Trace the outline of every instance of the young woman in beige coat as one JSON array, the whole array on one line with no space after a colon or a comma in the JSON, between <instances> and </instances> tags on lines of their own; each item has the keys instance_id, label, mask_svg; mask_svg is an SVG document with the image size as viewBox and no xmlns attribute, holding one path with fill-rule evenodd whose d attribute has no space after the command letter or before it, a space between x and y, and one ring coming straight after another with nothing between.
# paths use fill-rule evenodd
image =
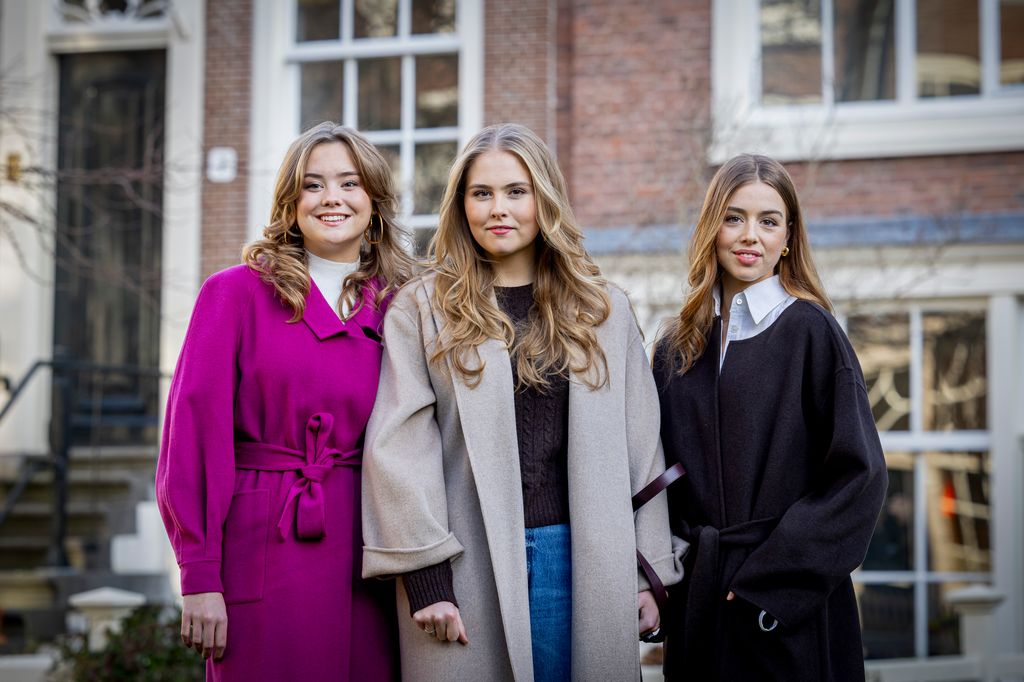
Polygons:
<instances>
[{"instance_id":1,"label":"young woman in beige coat","mask_svg":"<svg viewBox=\"0 0 1024 682\"><path fill-rule=\"evenodd\" d=\"M625 294L607 284L582 246L582 236L567 202L564 179L544 143L523 126L505 124L486 128L471 140L451 170L431 251L432 268L398 292L384 323L385 350L376 405L368 427L363 464L363 575L402 578L397 583L403 677L412 680L639 680L638 637L659 627L659 613L646 581L637 571L636 548L642 550L666 585L679 581L682 546L673 548L663 495L633 513L630 497L663 471L657 394L639 331Z\"/></svg>"}]
</instances>

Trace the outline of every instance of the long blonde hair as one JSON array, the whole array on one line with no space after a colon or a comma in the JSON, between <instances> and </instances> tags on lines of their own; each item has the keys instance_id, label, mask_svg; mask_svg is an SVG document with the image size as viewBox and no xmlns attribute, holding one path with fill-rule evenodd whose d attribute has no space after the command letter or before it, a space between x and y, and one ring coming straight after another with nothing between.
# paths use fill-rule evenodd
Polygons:
<instances>
[{"instance_id":1,"label":"long blonde hair","mask_svg":"<svg viewBox=\"0 0 1024 682\"><path fill-rule=\"evenodd\" d=\"M592 390L607 383L607 362L594 330L609 316L610 300L598 268L583 247L583 238L568 201L564 177L547 147L532 131L522 125L500 124L483 129L469 141L452 166L441 205L438 228L428 248L430 264L437 274L433 301L446 323L434 350L432 361L449 358L455 370L470 387L478 384L484 369L477 347L489 338L504 340L514 361L521 386L531 386L543 390L549 386L548 375L574 373ZM536 245L536 273L533 292L535 303L527 324L518 341L511 321L494 303L495 272L487 256L473 239L465 212L465 180L471 166L483 153L494 150L511 153L523 163L533 184L539 230Z\"/></svg>"},{"instance_id":2,"label":"long blonde hair","mask_svg":"<svg viewBox=\"0 0 1024 682\"><path fill-rule=\"evenodd\" d=\"M812 259L804 221L794 183L786 170L777 160L761 155L744 154L732 158L721 167L710 182L689 248L690 267L688 276L689 290L678 316L667 327L663 336L681 375L698 360L705 350L706 339L714 320L713 292L721 276L716 250L716 241L726 213L729 200L736 190L747 184L760 181L776 190L786 205L789 254L779 260L776 271L785 290L795 297L816 303L831 311L832 307L821 283Z\"/></svg>"},{"instance_id":3,"label":"long blonde hair","mask_svg":"<svg viewBox=\"0 0 1024 682\"><path fill-rule=\"evenodd\" d=\"M311 152L317 145L327 142L341 142L346 146L365 190L371 199L374 213L369 228L377 242L372 244L364 237L360 247L360 267L346 278L338 304L343 300L349 303L351 317L362 304L361 290L367 285L373 288L373 304L379 307L383 299L403 284L411 275L413 261L402 246L408 236L396 220L397 200L390 167L378 150L356 130L325 121L307 130L291 144L277 174L269 224L263 229L263 238L247 244L243 250L242 261L260 273L263 280L273 285L280 297L294 312L290 322L301 320L310 286L310 279L302 234L297 226L297 203L302 191L303 179Z\"/></svg>"}]
</instances>

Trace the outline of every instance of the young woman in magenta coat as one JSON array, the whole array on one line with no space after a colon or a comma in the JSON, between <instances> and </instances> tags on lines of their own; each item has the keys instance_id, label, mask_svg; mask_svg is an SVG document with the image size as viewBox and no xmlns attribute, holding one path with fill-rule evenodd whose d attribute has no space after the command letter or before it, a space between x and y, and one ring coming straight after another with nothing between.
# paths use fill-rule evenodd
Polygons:
<instances>
[{"instance_id":1,"label":"young woman in magenta coat","mask_svg":"<svg viewBox=\"0 0 1024 682\"><path fill-rule=\"evenodd\" d=\"M636 550L639 546L666 584L679 580L679 551L673 552L664 495L633 513L629 498L665 469L659 439L657 395L639 331L625 294L607 284L585 250L567 198L563 177L544 143L525 127L507 124L485 128L468 143L451 170L431 251L433 268L398 292L385 320L386 344L377 403L367 431L364 485L364 576L397 576L402 670L407 680L639 680L638 635L658 627L658 609L645 580L638 576Z\"/></svg>"},{"instance_id":2,"label":"young woman in magenta coat","mask_svg":"<svg viewBox=\"0 0 1024 682\"><path fill-rule=\"evenodd\" d=\"M393 598L377 584L361 580L360 475L363 433L377 389L381 352L381 323L388 300L409 275L411 262L399 244L403 234L395 221L396 202L390 167L377 150L355 131L326 122L307 131L290 146L277 176L271 219L262 239L245 246L242 264L212 275L201 288L170 388L156 487L160 509L180 567L184 605L180 637L206 658L208 680L398 679Z\"/></svg>"},{"instance_id":3,"label":"young woman in magenta coat","mask_svg":"<svg viewBox=\"0 0 1024 682\"><path fill-rule=\"evenodd\" d=\"M850 573L863 561L884 497L888 477L859 363L831 308L815 270L794 185L784 167L765 156L742 155L727 162L712 179L690 246L689 290L681 310L657 346L654 365L661 398L662 435L668 463L683 462L688 474L668 490L673 531L691 543L686 581L675 590L666 622L666 675L669 680L864 680L864 669L858 613Z\"/></svg>"}]
</instances>

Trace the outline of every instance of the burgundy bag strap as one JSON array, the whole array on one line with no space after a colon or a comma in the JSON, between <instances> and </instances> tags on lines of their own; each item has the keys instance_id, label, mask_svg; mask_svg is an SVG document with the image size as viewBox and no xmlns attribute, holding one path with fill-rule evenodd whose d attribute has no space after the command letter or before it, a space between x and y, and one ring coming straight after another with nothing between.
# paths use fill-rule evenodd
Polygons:
<instances>
[{"instance_id":1,"label":"burgundy bag strap","mask_svg":"<svg viewBox=\"0 0 1024 682\"><path fill-rule=\"evenodd\" d=\"M686 473L682 464L677 462L633 496L632 501L634 512L653 498ZM647 580L659 609L662 614L666 613L668 598L667 590L652 566L638 548L637 550L637 561Z\"/></svg>"}]
</instances>

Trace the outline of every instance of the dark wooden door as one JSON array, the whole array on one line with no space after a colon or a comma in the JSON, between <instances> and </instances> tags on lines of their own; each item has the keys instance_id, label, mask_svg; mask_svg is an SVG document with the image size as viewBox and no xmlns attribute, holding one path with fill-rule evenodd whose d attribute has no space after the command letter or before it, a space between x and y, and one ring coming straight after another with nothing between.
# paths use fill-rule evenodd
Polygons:
<instances>
[{"instance_id":1,"label":"dark wooden door","mask_svg":"<svg viewBox=\"0 0 1024 682\"><path fill-rule=\"evenodd\" d=\"M112 443L155 441L159 381L151 373L159 364L160 294L162 223L165 56L163 50L61 56L58 152L54 346L54 359L74 363L72 405L54 408L70 410L73 442ZM114 372L108 366L126 368Z\"/></svg>"}]
</instances>

